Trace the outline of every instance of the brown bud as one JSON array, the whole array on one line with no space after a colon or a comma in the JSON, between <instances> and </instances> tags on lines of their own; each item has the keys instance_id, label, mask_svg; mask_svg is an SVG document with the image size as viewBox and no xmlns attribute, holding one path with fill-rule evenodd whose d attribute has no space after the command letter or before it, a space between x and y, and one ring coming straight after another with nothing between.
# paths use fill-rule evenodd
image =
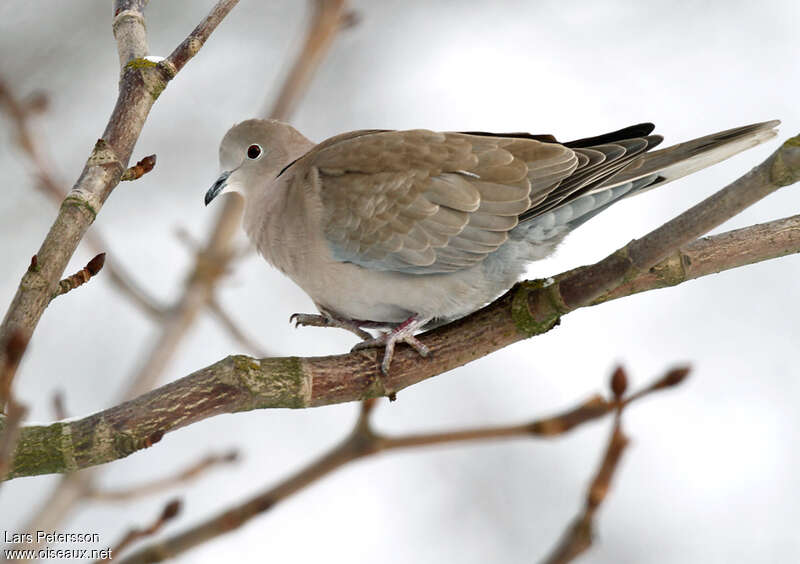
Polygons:
<instances>
[{"instance_id":1,"label":"brown bud","mask_svg":"<svg viewBox=\"0 0 800 564\"><path fill-rule=\"evenodd\" d=\"M616 399L620 399L626 392L628 384L627 374L622 366L617 366L612 374L610 384L611 389Z\"/></svg>"},{"instance_id":2,"label":"brown bud","mask_svg":"<svg viewBox=\"0 0 800 564\"><path fill-rule=\"evenodd\" d=\"M161 515L161 520L166 521L171 520L179 514L182 504L180 499L176 499L169 502L164 508Z\"/></svg>"},{"instance_id":3,"label":"brown bud","mask_svg":"<svg viewBox=\"0 0 800 564\"><path fill-rule=\"evenodd\" d=\"M654 388L663 388L672 387L678 385L684 381L692 369L688 366L685 366L672 369L663 376L654 386Z\"/></svg>"},{"instance_id":4,"label":"brown bud","mask_svg":"<svg viewBox=\"0 0 800 564\"><path fill-rule=\"evenodd\" d=\"M106 253L102 252L97 255L88 262L85 269L89 272L90 276L96 275L103 267L105 260Z\"/></svg>"}]
</instances>

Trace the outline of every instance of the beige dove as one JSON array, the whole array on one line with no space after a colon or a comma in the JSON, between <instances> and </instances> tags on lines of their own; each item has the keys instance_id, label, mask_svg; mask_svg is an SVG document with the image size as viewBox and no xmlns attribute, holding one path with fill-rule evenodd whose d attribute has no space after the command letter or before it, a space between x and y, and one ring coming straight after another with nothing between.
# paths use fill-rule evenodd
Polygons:
<instances>
[{"instance_id":1,"label":"beige dove","mask_svg":"<svg viewBox=\"0 0 800 564\"><path fill-rule=\"evenodd\" d=\"M595 137L560 144L550 135L368 130L348 132L316 144L287 124L278 121L250 119L230 128L220 145L221 176L204 197L207 204L225 190L240 192L245 198L244 229L263 257L297 283L311 298L322 315L294 314L297 325L332 326L348 329L365 340L355 347L385 346L381 369L387 375L396 343L406 342L425 357L429 350L413 335L423 328L468 314L503 293L519 279L530 262L549 256L569 232L622 198L656 187L706 167L773 137L778 120L723 131L653 152L663 138L652 134L653 124L641 124ZM374 339L364 328L386 329Z\"/></svg>"}]
</instances>

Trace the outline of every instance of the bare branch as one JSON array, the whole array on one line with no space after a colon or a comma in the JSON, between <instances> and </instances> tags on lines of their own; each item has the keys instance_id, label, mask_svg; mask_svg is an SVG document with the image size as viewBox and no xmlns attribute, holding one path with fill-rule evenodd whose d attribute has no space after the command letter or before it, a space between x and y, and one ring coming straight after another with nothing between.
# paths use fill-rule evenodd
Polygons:
<instances>
[{"instance_id":1,"label":"bare branch","mask_svg":"<svg viewBox=\"0 0 800 564\"><path fill-rule=\"evenodd\" d=\"M372 430L368 420L375 403L374 399L364 401L353 429L346 439L314 462L277 485L222 513L212 517L179 534L144 548L124 559L122 563L129 564L161 561L178 555L200 544L237 528L256 516L269 510L278 503L348 463L367 456L395 449L479 440L493 440L505 438L524 438L534 436L551 436L568 432L581 424L601 418L622 405L619 398L609 401L597 395L577 406L558 415L521 424L478 429L393 437L384 436ZM608 486L617 460L603 463L601 472L592 487L596 507L602 499L602 488Z\"/></svg>"},{"instance_id":2,"label":"bare branch","mask_svg":"<svg viewBox=\"0 0 800 564\"><path fill-rule=\"evenodd\" d=\"M113 548L107 558L95 562L110 562L114 557L118 557L120 552L139 539L154 535L167 523L178 515L181 509L181 501L176 499L170 502L165 506L160 515L151 525L145 528L136 528L129 530L126 534Z\"/></svg>"},{"instance_id":3,"label":"bare branch","mask_svg":"<svg viewBox=\"0 0 800 564\"><path fill-rule=\"evenodd\" d=\"M593 520L596 510L604 500L610 487L611 480L618 467L622 454L629 442L621 429L621 421L619 415L616 419L607 447L599 468L587 493L584 510L570 525L554 550L544 561L547 564L563 564L571 561L584 552L590 547L594 539L594 527Z\"/></svg>"},{"instance_id":4,"label":"bare branch","mask_svg":"<svg viewBox=\"0 0 800 564\"><path fill-rule=\"evenodd\" d=\"M558 544L544 561L547 564L564 564L571 561L584 552L592 545L594 538L594 521L595 513L606 498L623 453L629 443L621 428L622 411L631 403L655 391L662 390L678 385L688 376L690 369L686 367L673 368L650 385L626 398L624 396L627 386L627 376L623 367L618 367L613 373L610 385L616 401L616 413L609 441L597 472L588 489L583 510L568 527Z\"/></svg>"},{"instance_id":5,"label":"bare branch","mask_svg":"<svg viewBox=\"0 0 800 564\"><path fill-rule=\"evenodd\" d=\"M188 278L183 294L176 305L168 310L161 307L152 307L149 312L162 323L161 331L152 350L144 356L147 360L134 377L129 387L123 395L125 399L134 397L152 388L166 367L188 329L212 297L219 275L227 270L230 257L236 254L232 247L233 239L238 229L241 205L235 197L229 197L216 221L207 244L198 251L196 263ZM43 530L52 529L63 520L73 506L85 497L92 483L94 474L86 471L72 473L63 477L52 494L26 524L25 530ZM302 88L286 86L282 89L283 97L302 96ZM295 64L311 70L316 67L307 64L304 56L300 56ZM187 53L193 48L190 37L175 52L185 48ZM316 34L314 20L308 34ZM100 248L110 248L105 243ZM220 13L215 9L211 15ZM272 117L289 117L276 115ZM290 77L298 74L293 72Z\"/></svg>"},{"instance_id":6,"label":"bare branch","mask_svg":"<svg viewBox=\"0 0 800 564\"><path fill-rule=\"evenodd\" d=\"M124 67L131 60L145 57L149 51L147 43L145 20L142 13L150 0L114 0L114 18L112 22L112 29L116 40L120 63L120 67Z\"/></svg>"},{"instance_id":7,"label":"bare branch","mask_svg":"<svg viewBox=\"0 0 800 564\"><path fill-rule=\"evenodd\" d=\"M34 166L36 180L36 186L52 201L59 205L68 193L54 171L41 146L32 131L29 122L33 113L40 113L46 105L46 99L41 93L33 94L27 102L18 100L12 94L7 85L0 80L0 105L4 108L14 124L18 144ZM154 319L161 319L164 309L136 283L131 275L119 264L115 264L113 258L105 267L107 277L115 288L121 291L123 295ZM95 228L85 234L85 240L96 254L111 247Z\"/></svg>"},{"instance_id":8,"label":"bare branch","mask_svg":"<svg viewBox=\"0 0 800 564\"><path fill-rule=\"evenodd\" d=\"M134 58L123 65L118 99L101 139L97 141L80 177L62 204L58 215L37 254L41 269L25 273L0 328L0 340L5 340L13 331L21 330L27 334L32 334L72 255L105 201L119 182L153 103L182 66L194 55L208 36L236 2L231 0L221 0L209 16L173 54L173 59L155 63L142 58ZM117 29L121 51L139 56L147 49L136 33L122 33ZM136 25L144 2L117 0L114 13L129 12L131 25Z\"/></svg>"},{"instance_id":9,"label":"bare branch","mask_svg":"<svg viewBox=\"0 0 800 564\"><path fill-rule=\"evenodd\" d=\"M148 52L142 11L148 0L115 0L113 27L118 46L122 74L117 102L101 139L97 144L80 178L62 204L58 217L37 254L39 262L45 265L36 275L26 274L0 327L0 341L20 327L29 334L33 332L71 256L104 202L121 178L151 107L168 83L198 50L203 43L235 4L235 0L221 0L209 15L173 53L174 61L166 60L156 64L144 58ZM92 473L73 473L63 478L54 492L28 522L29 530L53 529L77 502L85 497L92 479ZM108 269L115 284L122 288L154 318L161 319L163 309L157 306L118 269ZM95 233L89 240L101 248L108 248Z\"/></svg>"},{"instance_id":10,"label":"bare branch","mask_svg":"<svg viewBox=\"0 0 800 564\"><path fill-rule=\"evenodd\" d=\"M111 502L125 501L162 492L190 482L198 478L203 474L219 466L235 462L238 458L238 454L235 450L222 455L214 454L207 456L175 474L141 484L122 489L90 489L86 498L96 501Z\"/></svg>"},{"instance_id":11,"label":"bare branch","mask_svg":"<svg viewBox=\"0 0 800 564\"><path fill-rule=\"evenodd\" d=\"M800 214L790 217L776 220L731 231L711 237L701 238L680 249L638 276L620 285L610 292L596 299L595 304L655 288L673 286L689 280L730 269L799 252L800 248Z\"/></svg>"},{"instance_id":12,"label":"bare branch","mask_svg":"<svg viewBox=\"0 0 800 564\"><path fill-rule=\"evenodd\" d=\"M341 30L355 24L355 19L347 10L347 0L312 0L313 10L309 27L302 48L270 110L263 113L270 118L285 121L292 115L296 106L308 88L312 77L327 53L337 33Z\"/></svg>"},{"instance_id":13,"label":"bare branch","mask_svg":"<svg viewBox=\"0 0 800 564\"><path fill-rule=\"evenodd\" d=\"M173 68L175 73L179 72L188 61L197 54L212 33L221 22L236 5L239 0L219 0L212 10L206 17L192 32L168 57L167 61Z\"/></svg>"}]
</instances>

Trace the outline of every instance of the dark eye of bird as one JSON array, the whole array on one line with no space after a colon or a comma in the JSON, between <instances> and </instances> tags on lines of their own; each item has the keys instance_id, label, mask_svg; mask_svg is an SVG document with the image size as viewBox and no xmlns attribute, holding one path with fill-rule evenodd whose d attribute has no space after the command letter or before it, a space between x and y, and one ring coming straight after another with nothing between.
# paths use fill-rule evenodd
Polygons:
<instances>
[{"instance_id":1,"label":"dark eye of bird","mask_svg":"<svg viewBox=\"0 0 800 564\"><path fill-rule=\"evenodd\" d=\"M262 150L260 146L256 144L252 144L254 145L249 146L247 150L247 154L248 158L253 159L258 158L261 154Z\"/></svg>"}]
</instances>

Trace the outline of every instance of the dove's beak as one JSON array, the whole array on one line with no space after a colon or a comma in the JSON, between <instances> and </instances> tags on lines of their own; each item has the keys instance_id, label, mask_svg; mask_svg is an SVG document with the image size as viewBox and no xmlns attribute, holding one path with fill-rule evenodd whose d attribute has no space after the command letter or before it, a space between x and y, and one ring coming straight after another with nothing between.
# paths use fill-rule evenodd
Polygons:
<instances>
[{"instance_id":1,"label":"dove's beak","mask_svg":"<svg viewBox=\"0 0 800 564\"><path fill-rule=\"evenodd\" d=\"M228 179L231 174L231 171L224 171L219 177L213 185L207 192L205 196L205 204L206 206L213 200L223 191L227 184Z\"/></svg>"}]
</instances>

